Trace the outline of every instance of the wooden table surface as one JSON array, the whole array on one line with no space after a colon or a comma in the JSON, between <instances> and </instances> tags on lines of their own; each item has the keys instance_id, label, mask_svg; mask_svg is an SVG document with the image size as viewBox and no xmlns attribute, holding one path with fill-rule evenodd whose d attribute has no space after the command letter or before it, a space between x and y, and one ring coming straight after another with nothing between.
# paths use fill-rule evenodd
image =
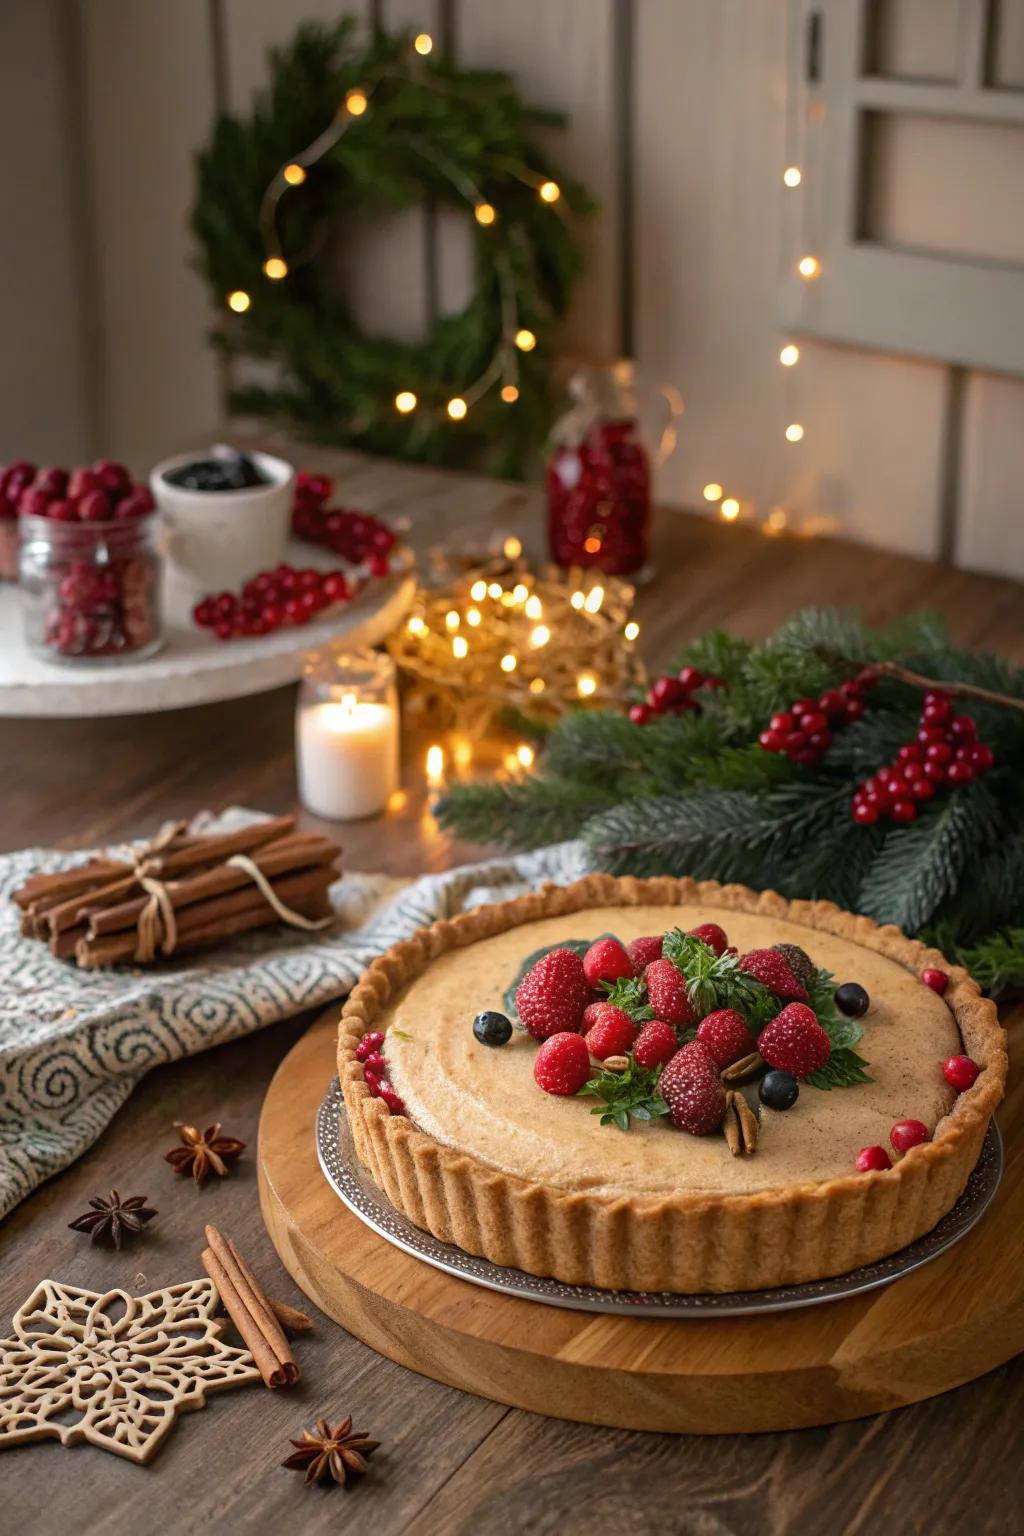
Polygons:
<instances>
[{"instance_id":1,"label":"wooden table surface","mask_svg":"<svg viewBox=\"0 0 1024 1536\"><path fill-rule=\"evenodd\" d=\"M955 1392L902 1411L833 1428L745 1437L676 1437L597 1429L533 1416L448 1389L390 1363L318 1315L316 1332L299 1343L303 1383L288 1393L249 1387L212 1398L205 1411L183 1417L151 1465L143 1469L98 1450L46 1442L0 1454L1 1528L35 1532L346 1530L356 1536L574 1532L813 1533L1004 1531L1018 1482L1024 1371L1019 1360ZM0 1326L45 1275L99 1290L116 1285L149 1289L198 1276L202 1223L212 1219L237 1241L274 1295L303 1304L261 1226L252 1154L243 1158L234 1177L196 1190L162 1162L177 1118L205 1125L216 1119L254 1146L261 1100L273 1070L309 1021L299 1019L150 1074L90 1152L20 1205L0 1230ZM295 808L292 689L167 715L91 721L0 721L0 846L84 846L151 832L163 819L234 803L279 812ZM1024 587L834 542L768 539L756 531L666 512L658 522L657 577L638 597L643 653L649 665L659 666L681 640L716 624L756 637L807 603L854 603L875 621L924 604L944 613L957 640L1024 659ZM532 493L428 470L396 470L344 455L317 454L311 468L326 463L343 475L345 502L371 510L410 510L421 545L471 520L529 535L537 514ZM424 805L421 737L407 740L404 810L342 831L349 866L408 874L437 870L480 853L441 835ZM352 1491L311 1489L278 1466L303 1425L348 1414L383 1443L368 1478ZM92 1247L66 1223L109 1188L146 1193L161 1212L151 1236L120 1254Z\"/></svg>"}]
</instances>

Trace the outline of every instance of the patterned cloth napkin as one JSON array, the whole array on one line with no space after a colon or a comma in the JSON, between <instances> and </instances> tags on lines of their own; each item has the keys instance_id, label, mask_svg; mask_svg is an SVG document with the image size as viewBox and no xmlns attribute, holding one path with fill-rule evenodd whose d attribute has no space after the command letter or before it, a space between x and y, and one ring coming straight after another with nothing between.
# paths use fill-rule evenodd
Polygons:
<instances>
[{"instance_id":1,"label":"patterned cloth napkin","mask_svg":"<svg viewBox=\"0 0 1024 1536\"><path fill-rule=\"evenodd\" d=\"M84 972L52 957L41 942L20 937L19 913L9 896L31 873L69 868L86 856L35 848L0 857L0 1218L40 1183L66 1167L95 1141L144 1073L154 1066L196 1053L345 995L374 957L419 927L486 901L507 899L546 880L568 881L584 871L579 846L565 843L530 855L491 861L408 882L373 874L345 873L329 892L343 925L321 937L286 929L255 930L214 951L149 968ZM235 808L208 822L205 830L225 831L260 818L255 813Z\"/></svg>"}]
</instances>

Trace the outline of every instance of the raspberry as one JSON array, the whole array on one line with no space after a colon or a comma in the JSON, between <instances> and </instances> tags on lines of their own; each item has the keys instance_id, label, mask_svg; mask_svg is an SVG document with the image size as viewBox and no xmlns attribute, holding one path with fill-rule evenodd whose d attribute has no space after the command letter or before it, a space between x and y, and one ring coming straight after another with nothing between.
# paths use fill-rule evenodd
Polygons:
<instances>
[{"instance_id":1,"label":"raspberry","mask_svg":"<svg viewBox=\"0 0 1024 1536\"><path fill-rule=\"evenodd\" d=\"M787 1005L762 1031L757 1042L757 1049L770 1066L790 1073L797 1078L803 1078L822 1067L828 1062L831 1052L830 1040L811 1009L801 1003Z\"/></svg>"},{"instance_id":2,"label":"raspberry","mask_svg":"<svg viewBox=\"0 0 1024 1536\"><path fill-rule=\"evenodd\" d=\"M948 974L936 968L925 968L921 974L921 981L942 997L950 983Z\"/></svg>"},{"instance_id":3,"label":"raspberry","mask_svg":"<svg viewBox=\"0 0 1024 1536\"><path fill-rule=\"evenodd\" d=\"M516 1007L520 1020L531 1035L542 1042L557 1033L569 1031L578 1032L590 995L581 958L571 950L560 948L550 951L534 965L520 984L516 993Z\"/></svg>"},{"instance_id":4,"label":"raspberry","mask_svg":"<svg viewBox=\"0 0 1024 1536\"><path fill-rule=\"evenodd\" d=\"M855 1164L857 1171L863 1173L871 1171L882 1171L892 1168L891 1159L883 1147L875 1145L863 1148L858 1155Z\"/></svg>"},{"instance_id":5,"label":"raspberry","mask_svg":"<svg viewBox=\"0 0 1024 1536\"><path fill-rule=\"evenodd\" d=\"M588 950L583 959L583 968L588 986L596 989L601 981L613 982L620 978L632 978L634 974L633 964L623 945L615 938L604 938L596 941Z\"/></svg>"},{"instance_id":6,"label":"raspberry","mask_svg":"<svg viewBox=\"0 0 1024 1536\"><path fill-rule=\"evenodd\" d=\"M550 1035L542 1044L535 1057L533 1075L539 1087L552 1095L567 1096L576 1094L590 1076L591 1070L588 1048L583 1036L573 1032L561 1031Z\"/></svg>"},{"instance_id":7,"label":"raspberry","mask_svg":"<svg viewBox=\"0 0 1024 1536\"><path fill-rule=\"evenodd\" d=\"M664 1068L659 1081L659 1092L668 1105L673 1123L694 1135L708 1134L720 1125L725 1113L725 1096L715 1063L700 1042L692 1042L677 1052Z\"/></svg>"},{"instance_id":8,"label":"raspberry","mask_svg":"<svg viewBox=\"0 0 1024 1536\"><path fill-rule=\"evenodd\" d=\"M943 1067L943 1074L946 1082L955 1089L957 1093L965 1092L973 1086L982 1069L968 1056L959 1055L947 1059Z\"/></svg>"},{"instance_id":9,"label":"raspberry","mask_svg":"<svg viewBox=\"0 0 1024 1536\"><path fill-rule=\"evenodd\" d=\"M755 1048L755 1042L742 1016L736 1010L722 1009L707 1015L697 1028L697 1040L704 1045L720 1069L724 1069L742 1057L751 1054Z\"/></svg>"},{"instance_id":10,"label":"raspberry","mask_svg":"<svg viewBox=\"0 0 1024 1536\"><path fill-rule=\"evenodd\" d=\"M914 1146L927 1142L931 1139L927 1126L919 1120L910 1119L895 1123L890 1132L890 1143L897 1152L904 1153Z\"/></svg>"},{"instance_id":11,"label":"raspberry","mask_svg":"<svg viewBox=\"0 0 1024 1536\"><path fill-rule=\"evenodd\" d=\"M627 951L632 962L636 974L641 974L652 961L662 958L662 936L643 936L633 939L627 946Z\"/></svg>"},{"instance_id":12,"label":"raspberry","mask_svg":"<svg viewBox=\"0 0 1024 1536\"><path fill-rule=\"evenodd\" d=\"M588 1008L585 1015L591 1015L585 1041L589 1052L602 1061L611 1056L624 1054L632 1047L636 1034L636 1028L626 1012L610 1003L598 1003Z\"/></svg>"},{"instance_id":13,"label":"raspberry","mask_svg":"<svg viewBox=\"0 0 1024 1536\"><path fill-rule=\"evenodd\" d=\"M355 1056L358 1061L364 1062L370 1054L379 1050L384 1041L385 1035L380 1031L371 1031L364 1034L356 1047Z\"/></svg>"},{"instance_id":14,"label":"raspberry","mask_svg":"<svg viewBox=\"0 0 1024 1536\"><path fill-rule=\"evenodd\" d=\"M808 1002L808 993L797 979L785 957L775 949L759 949L747 953L740 958L739 967L743 972L753 976L777 996L786 1001Z\"/></svg>"},{"instance_id":15,"label":"raspberry","mask_svg":"<svg viewBox=\"0 0 1024 1536\"><path fill-rule=\"evenodd\" d=\"M644 974L650 1005L659 1019L671 1025L685 1025L695 1022L695 1015L688 997L686 981L673 962L667 959L658 959L647 966Z\"/></svg>"},{"instance_id":16,"label":"raspberry","mask_svg":"<svg viewBox=\"0 0 1024 1536\"><path fill-rule=\"evenodd\" d=\"M728 939L726 933L719 925L712 923L704 923L688 931L690 935L700 939L720 957L725 951L728 946Z\"/></svg>"},{"instance_id":17,"label":"raspberry","mask_svg":"<svg viewBox=\"0 0 1024 1536\"><path fill-rule=\"evenodd\" d=\"M660 1020L652 1020L643 1026L633 1048L633 1058L641 1067L650 1068L662 1065L671 1059L678 1049L678 1041L675 1030L668 1024Z\"/></svg>"}]
</instances>

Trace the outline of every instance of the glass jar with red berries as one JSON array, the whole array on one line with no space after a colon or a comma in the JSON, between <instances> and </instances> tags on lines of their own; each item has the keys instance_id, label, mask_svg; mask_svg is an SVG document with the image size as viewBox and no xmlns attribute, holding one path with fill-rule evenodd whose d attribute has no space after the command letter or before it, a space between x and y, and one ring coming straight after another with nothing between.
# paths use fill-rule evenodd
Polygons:
<instances>
[{"instance_id":1,"label":"glass jar with red berries","mask_svg":"<svg viewBox=\"0 0 1024 1536\"><path fill-rule=\"evenodd\" d=\"M43 515L24 511L20 517L20 586L24 631L28 646L36 655L51 662L105 664L140 660L156 652L162 643L161 560L157 545L157 521L148 491L139 487L135 503L123 498L113 519L91 521L73 513L76 504L64 498L51 502Z\"/></svg>"},{"instance_id":2,"label":"glass jar with red berries","mask_svg":"<svg viewBox=\"0 0 1024 1536\"><path fill-rule=\"evenodd\" d=\"M546 475L549 546L552 559L561 566L593 567L608 574L627 575L642 571L649 563L652 466L663 462L675 446L674 421L683 408L677 393L669 387L653 390L638 382L632 363L620 362L611 368L585 370L575 374L568 385L573 404L554 426ZM647 429L645 418L658 421L653 431Z\"/></svg>"}]
</instances>

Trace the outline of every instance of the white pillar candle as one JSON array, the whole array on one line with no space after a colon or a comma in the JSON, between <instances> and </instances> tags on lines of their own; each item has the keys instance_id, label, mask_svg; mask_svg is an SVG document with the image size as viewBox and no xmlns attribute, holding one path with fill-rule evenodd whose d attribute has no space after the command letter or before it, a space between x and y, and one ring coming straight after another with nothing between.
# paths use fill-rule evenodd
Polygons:
<instances>
[{"instance_id":1,"label":"white pillar candle","mask_svg":"<svg viewBox=\"0 0 1024 1536\"><path fill-rule=\"evenodd\" d=\"M360 701L355 693L345 693L340 699L321 702L303 702L299 710L297 748L300 800L314 814L331 820L352 820L380 813L398 784L399 729L397 708L393 702Z\"/></svg>"}]
</instances>

